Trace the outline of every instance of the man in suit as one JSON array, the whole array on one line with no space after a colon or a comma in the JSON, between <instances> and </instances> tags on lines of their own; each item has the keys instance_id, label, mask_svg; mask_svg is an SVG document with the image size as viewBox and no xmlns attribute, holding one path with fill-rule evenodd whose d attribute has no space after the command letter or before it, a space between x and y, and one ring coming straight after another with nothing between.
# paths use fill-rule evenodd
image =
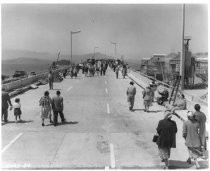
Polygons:
<instances>
[{"instance_id":1,"label":"man in suit","mask_svg":"<svg viewBox=\"0 0 210 171\"><path fill-rule=\"evenodd\" d=\"M54 126L57 126L58 113L59 114L62 122L63 124L65 121L65 120L63 112L64 105L63 104L63 97L60 96L61 92L60 91L56 91L56 97L55 95L52 99L52 107L54 115Z\"/></svg>"},{"instance_id":2,"label":"man in suit","mask_svg":"<svg viewBox=\"0 0 210 171\"><path fill-rule=\"evenodd\" d=\"M131 81L126 93L127 93L127 100L129 104L129 110L132 111L133 111L134 102L136 93L136 89L134 85L134 83L135 82Z\"/></svg>"},{"instance_id":3,"label":"man in suit","mask_svg":"<svg viewBox=\"0 0 210 171\"><path fill-rule=\"evenodd\" d=\"M4 122L8 122L8 108L10 104L11 107L12 109L12 105L9 94L8 95L8 91L7 93L3 87L2 89L2 120L4 120Z\"/></svg>"}]
</instances>

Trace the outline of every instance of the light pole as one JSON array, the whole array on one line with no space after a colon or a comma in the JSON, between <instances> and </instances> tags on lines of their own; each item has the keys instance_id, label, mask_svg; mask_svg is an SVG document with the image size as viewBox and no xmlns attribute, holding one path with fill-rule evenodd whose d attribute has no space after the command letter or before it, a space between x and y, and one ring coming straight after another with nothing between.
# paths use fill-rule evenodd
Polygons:
<instances>
[{"instance_id":1,"label":"light pole","mask_svg":"<svg viewBox=\"0 0 210 171\"><path fill-rule=\"evenodd\" d=\"M75 34L82 32L80 30L78 31L71 31L71 59L70 63L72 64L72 35Z\"/></svg>"},{"instance_id":2,"label":"light pole","mask_svg":"<svg viewBox=\"0 0 210 171\"><path fill-rule=\"evenodd\" d=\"M94 49L94 60L95 58L95 49L100 47L95 46Z\"/></svg>"},{"instance_id":3,"label":"light pole","mask_svg":"<svg viewBox=\"0 0 210 171\"><path fill-rule=\"evenodd\" d=\"M117 43L115 42L111 42L111 44L115 45L115 60L116 58L116 47Z\"/></svg>"}]
</instances>

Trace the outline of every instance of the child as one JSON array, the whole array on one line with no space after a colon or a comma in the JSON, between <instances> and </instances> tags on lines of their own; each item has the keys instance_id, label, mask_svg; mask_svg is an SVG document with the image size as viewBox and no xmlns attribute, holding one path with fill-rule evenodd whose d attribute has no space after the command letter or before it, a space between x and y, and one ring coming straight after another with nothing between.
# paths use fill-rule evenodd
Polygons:
<instances>
[{"instance_id":1,"label":"child","mask_svg":"<svg viewBox=\"0 0 210 171\"><path fill-rule=\"evenodd\" d=\"M17 124L17 117L19 117L19 121L21 121L21 113L22 115L21 108L20 99L18 98L16 98L15 101L14 105L13 103L14 113L16 122Z\"/></svg>"}]
</instances>

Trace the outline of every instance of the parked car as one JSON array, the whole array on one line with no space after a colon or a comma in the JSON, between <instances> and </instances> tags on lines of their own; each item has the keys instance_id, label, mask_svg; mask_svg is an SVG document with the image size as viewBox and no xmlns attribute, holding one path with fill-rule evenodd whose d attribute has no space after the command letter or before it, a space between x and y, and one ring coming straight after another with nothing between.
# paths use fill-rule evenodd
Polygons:
<instances>
[{"instance_id":1,"label":"parked car","mask_svg":"<svg viewBox=\"0 0 210 171\"><path fill-rule=\"evenodd\" d=\"M34 75L33 76L37 74L35 72L31 72L30 75Z\"/></svg>"},{"instance_id":2,"label":"parked car","mask_svg":"<svg viewBox=\"0 0 210 171\"><path fill-rule=\"evenodd\" d=\"M16 77L27 77L28 76L26 72L27 71L15 71L15 75L14 73L13 78Z\"/></svg>"}]
</instances>

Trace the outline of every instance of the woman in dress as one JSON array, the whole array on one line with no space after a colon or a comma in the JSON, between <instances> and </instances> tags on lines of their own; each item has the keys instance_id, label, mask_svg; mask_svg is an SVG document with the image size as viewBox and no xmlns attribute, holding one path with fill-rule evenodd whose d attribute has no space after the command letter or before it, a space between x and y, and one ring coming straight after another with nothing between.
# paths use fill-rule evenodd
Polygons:
<instances>
[{"instance_id":1,"label":"woman in dress","mask_svg":"<svg viewBox=\"0 0 210 171\"><path fill-rule=\"evenodd\" d=\"M51 108L52 110L51 103L51 98L49 96L49 92L47 91L45 91L44 96L40 99L39 104L41 107L41 114L42 122L42 126L45 126L44 121L45 119L50 118L50 123L52 123L51 114Z\"/></svg>"},{"instance_id":2,"label":"woman in dress","mask_svg":"<svg viewBox=\"0 0 210 171\"><path fill-rule=\"evenodd\" d=\"M189 157L187 161L190 165L191 163L191 159L193 159L195 163L196 168L200 168L200 166L197 160L197 158L202 157L203 154L201 150L201 140L199 136L199 123L195 120L195 116L192 111L188 111L187 115L188 119L183 125L183 136L185 139L185 144L188 148L189 153Z\"/></svg>"},{"instance_id":3,"label":"woman in dress","mask_svg":"<svg viewBox=\"0 0 210 171\"><path fill-rule=\"evenodd\" d=\"M171 120L172 115L171 111L167 110L166 110L164 114L164 119L159 121L157 129L156 129L159 136L157 143L159 151L159 155L161 159L162 162L166 162L165 163L164 169L168 169L169 163L168 159L170 158L170 154L171 148L176 148L176 140L177 126L175 121Z\"/></svg>"},{"instance_id":4,"label":"woman in dress","mask_svg":"<svg viewBox=\"0 0 210 171\"><path fill-rule=\"evenodd\" d=\"M149 107L152 106L152 91L150 87L146 87L146 89L142 92L144 101L145 111L148 112L149 112Z\"/></svg>"}]
</instances>

